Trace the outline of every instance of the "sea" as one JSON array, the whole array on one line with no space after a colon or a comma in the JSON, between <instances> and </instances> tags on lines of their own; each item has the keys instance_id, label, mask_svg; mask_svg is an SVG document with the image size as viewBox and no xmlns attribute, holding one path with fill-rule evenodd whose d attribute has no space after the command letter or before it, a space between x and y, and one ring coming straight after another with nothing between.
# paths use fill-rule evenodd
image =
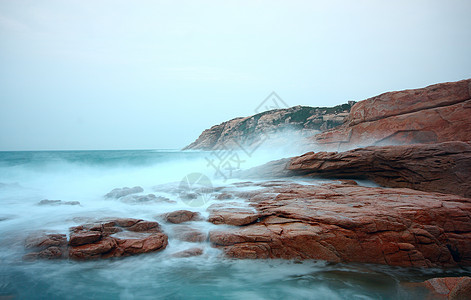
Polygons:
<instances>
[{"instance_id":1,"label":"sea","mask_svg":"<svg viewBox=\"0 0 471 300\"><path fill-rule=\"evenodd\" d=\"M21 258L25 255L24 239L37 232L67 233L69 228L90 220L108 217L122 217L155 220L163 213L184 209L200 212L204 216L208 216L207 207L218 201L210 194L200 201L190 202L172 192L183 185L201 184L200 178L204 178L203 185L213 187L229 186L240 181L232 171L249 168L280 157L280 153L258 151L258 155L248 153L165 150L115 150L111 151L32 151L0 152L0 299L419 299L422 293L408 289L407 283L422 281L432 277L470 275L470 270L415 269L363 264L346 264L307 260L242 260L223 257L221 251L204 242L197 245L205 250L203 255L184 258L172 257L173 253L193 247L194 243L179 241L169 236L169 246L163 251L124 258L87 261L61 260L46 260L26 261ZM143 195L152 194L172 200L168 202L125 202L103 196L114 188L142 186ZM200 220L194 224L204 233L220 226ZM41 200L61 200L63 205L40 205ZM162 224L163 231L167 230L167 225Z\"/></svg>"}]
</instances>

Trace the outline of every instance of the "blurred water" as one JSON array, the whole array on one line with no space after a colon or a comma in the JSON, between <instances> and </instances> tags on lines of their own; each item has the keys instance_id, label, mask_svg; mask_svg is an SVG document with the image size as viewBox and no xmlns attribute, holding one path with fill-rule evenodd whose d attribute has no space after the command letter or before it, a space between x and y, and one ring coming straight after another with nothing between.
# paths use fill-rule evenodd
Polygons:
<instances>
[{"instance_id":1,"label":"blurred water","mask_svg":"<svg viewBox=\"0 0 471 300\"><path fill-rule=\"evenodd\" d=\"M161 214L179 209L189 209L207 216L206 208L215 202L211 198L201 206L190 207L173 193L184 176L197 171L209 177L214 187L227 186L238 179L223 180L214 176L215 171L207 163L208 152L144 151L57 151L35 152L0 152L0 296L24 299L303 299L410 299L416 298L403 288L400 281L420 281L434 276L460 274L469 274L469 270L420 270L368 265L347 265L310 261L301 262L276 260L234 260L222 258L219 250L213 248L207 243L196 245L205 249L202 256L186 258L171 257L173 253L193 247L194 243L183 242L172 238L170 225L162 224L163 230L169 234L169 246L162 252L126 258L84 262L65 261L47 261L25 262L21 259L25 252L23 245L25 237L37 230L66 233L71 226L75 226L93 218L114 217L129 217L153 220ZM114 199L107 199L103 196L114 188L140 186L144 189L143 195L151 193L168 198L176 203L127 203ZM81 205L39 206L38 202L44 199L70 201L79 201ZM265 155L246 160L244 167L256 165L277 157ZM208 232L217 226L207 222L194 222L192 226L204 232Z\"/></svg>"}]
</instances>

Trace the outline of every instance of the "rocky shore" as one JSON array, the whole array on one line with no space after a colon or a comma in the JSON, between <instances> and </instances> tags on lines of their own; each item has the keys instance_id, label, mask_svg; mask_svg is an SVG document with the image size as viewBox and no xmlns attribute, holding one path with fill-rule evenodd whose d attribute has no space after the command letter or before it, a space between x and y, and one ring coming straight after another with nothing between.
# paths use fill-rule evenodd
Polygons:
<instances>
[{"instance_id":1,"label":"rocky shore","mask_svg":"<svg viewBox=\"0 0 471 300\"><path fill-rule=\"evenodd\" d=\"M330 150L326 152L309 152L301 156L283 159L240 173L247 180L230 185L214 188L210 198L216 202L207 208L208 218L195 211L180 210L156 216L156 220L169 224L165 233L158 222L135 219L108 219L72 227L68 235L54 234L33 237L26 241L27 259L48 258L94 259L126 256L164 250L169 242L169 238L195 243L195 247L174 254L174 257L185 257L204 254L204 247L198 246L207 243L220 250L226 257L249 259L281 258L286 259L313 259L339 263L369 263L407 267L462 267L471 266L471 119L471 79L457 82L440 84L420 89L386 93L357 103L350 109L349 105L328 109L300 107L272 111L245 118L234 119L207 130L187 149L213 149L231 140L249 143L251 134L295 124L299 130L312 133L327 130L311 137L312 148ZM150 194L138 195L144 191L141 187L113 189L105 197L127 203L174 203L183 194L179 188L168 189L176 199L171 199ZM196 222L208 222L218 226L205 233L191 224ZM325 183L314 181L310 178L329 178ZM362 180L372 181L379 186L365 185ZM202 191L192 189L192 195L198 196Z\"/></svg>"}]
</instances>

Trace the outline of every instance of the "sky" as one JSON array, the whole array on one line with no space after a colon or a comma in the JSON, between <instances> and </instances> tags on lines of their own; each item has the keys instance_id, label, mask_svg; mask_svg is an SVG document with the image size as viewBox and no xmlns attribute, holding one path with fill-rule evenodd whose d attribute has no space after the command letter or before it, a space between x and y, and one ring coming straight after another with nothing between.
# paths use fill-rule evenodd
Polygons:
<instances>
[{"instance_id":1,"label":"sky","mask_svg":"<svg viewBox=\"0 0 471 300\"><path fill-rule=\"evenodd\" d=\"M471 78L471 0L361 1L279 1L275 0L221 1L67 0L0 0L0 151L23 150L170 149L179 149L195 140L203 130L232 118L251 115L270 93L275 91L287 105L332 106L352 100L358 101L389 91L423 87L432 84Z\"/></svg>"}]
</instances>

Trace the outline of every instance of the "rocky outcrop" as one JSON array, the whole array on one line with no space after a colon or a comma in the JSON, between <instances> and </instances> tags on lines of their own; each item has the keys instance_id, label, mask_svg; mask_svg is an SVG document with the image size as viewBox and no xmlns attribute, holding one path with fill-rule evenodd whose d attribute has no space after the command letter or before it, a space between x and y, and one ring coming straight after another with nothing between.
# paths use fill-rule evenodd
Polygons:
<instances>
[{"instance_id":1,"label":"rocky outcrop","mask_svg":"<svg viewBox=\"0 0 471 300\"><path fill-rule=\"evenodd\" d=\"M200 213L186 210L178 210L169 213L163 214L162 217L165 221L176 224L183 223L183 222L196 221L202 220Z\"/></svg>"},{"instance_id":2,"label":"rocky outcrop","mask_svg":"<svg viewBox=\"0 0 471 300\"><path fill-rule=\"evenodd\" d=\"M210 231L210 242L216 247L223 249L227 256L238 258L318 259L334 262L354 262L384 264L395 266L433 267L466 266L471 265L471 203L468 199L450 195L417 191L403 188L376 188L354 185L347 182L318 185L300 184L276 181L269 187L253 191L247 195L247 199L260 215L259 221L245 226L226 228Z\"/></svg>"},{"instance_id":3,"label":"rocky outcrop","mask_svg":"<svg viewBox=\"0 0 471 300\"><path fill-rule=\"evenodd\" d=\"M130 195L143 192L144 191L142 187L138 186L136 186L132 188L126 187L120 188L116 188L111 191L105 195L105 198L116 198L116 199Z\"/></svg>"},{"instance_id":4,"label":"rocky outcrop","mask_svg":"<svg viewBox=\"0 0 471 300\"><path fill-rule=\"evenodd\" d=\"M466 276L462 277L445 277L433 278L421 283L408 283L403 285L409 290L410 296L417 296L423 299L440 299L467 300L471 299L471 278Z\"/></svg>"},{"instance_id":5,"label":"rocky outcrop","mask_svg":"<svg viewBox=\"0 0 471 300\"><path fill-rule=\"evenodd\" d=\"M301 136L311 136L316 133L335 127L342 124L350 109L354 102L329 108L325 107L320 108L301 106L297 106L286 109L280 109L272 110L254 115L249 117L233 119L214 126L204 131L197 140L184 148L183 150L197 149L206 150L214 150L222 147L237 148L243 146L249 147L260 142L266 137L275 138L271 135L286 130L295 130Z\"/></svg>"},{"instance_id":6,"label":"rocky outcrop","mask_svg":"<svg viewBox=\"0 0 471 300\"><path fill-rule=\"evenodd\" d=\"M30 252L24 256L24 259L49 258L47 259L60 258L69 258L79 260L85 260L101 258L120 257L163 250L167 247L168 240L167 236L161 231L158 223L136 219L114 219L95 223L86 224L79 226L70 228L70 234L68 243L65 234L47 234L33 235L26 240L25 247Z\"/></svg>"},{"instance_id":7,"label":"rocky outcrop","mask_svg":"<svg viewBox=\"0 0 471 300\"><path fill-rule=\"evenodd\" d=\"M283 165L275 162L267 168L275 174L286 175L289 170L291 175L306 175L320 177L370 179L383 186L392 187L405 187L420 190L455 194L471 198L471 148L471 144L463 142L445 142L437 144L422 144L399 146L376 146L356 149L339 153L335 152L320 152L316 153L310 152L298 157L292 158L290 162ZM284 171L273 172L274 167L285 167Z\"/></svg>"},{"instance_id":8,"label":"rocky outcrop","mask_svg":"<svg viewBox=\"0 0 471 300\"><path fill-rule=\"evenodd\" d=\"M334 129L316 135L313 140L319 147L330 150L343 150L374 145L384 145L443 142L448 141L471 141L471 117L471 79L455 82L435 84L425 88L385 93L359 102L354 105L344 124Z\"/></svg>"}]
</instances>

